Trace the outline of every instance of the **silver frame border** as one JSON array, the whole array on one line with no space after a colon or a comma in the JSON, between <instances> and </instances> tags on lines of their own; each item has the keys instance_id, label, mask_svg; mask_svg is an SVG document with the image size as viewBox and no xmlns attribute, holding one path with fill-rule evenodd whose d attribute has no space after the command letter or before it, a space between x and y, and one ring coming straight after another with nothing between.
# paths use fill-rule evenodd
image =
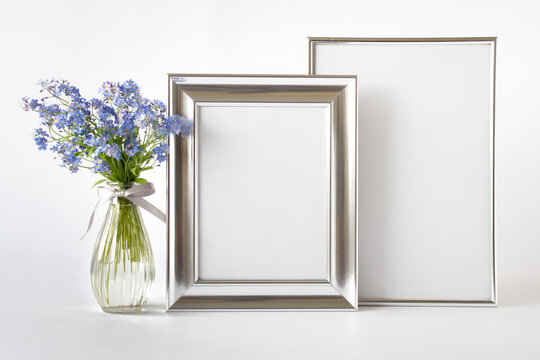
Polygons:
<instances>
[{"instance_id":1,"label":"silver frame border","mask_svg":"<svg viewBox=\"0 0 540 360\"><path fill-rule=\"evenodd\" d=\"M168 311L303 310L356 310L358 306L356 223L356 76L254 75L173 74L169 74L169 113L194 119L194 133L188 137L173 136L169 139L170 151L167 166L167 297L166 306ZM197 142L197 107L199 102L280 103L323 103L330 104L331 137L330 142L331 175L330 202L330 264L329 279L322 280L290 281L267 280L263 281L202 281L197 275L197 214L196 205L197 177L196 164ZM264 289L261 293L255 294L256 289Z\"/></svg>"},{"instance_id":2,"label":"silver frame border","mask_svg":"<svg viewBox=\"0 0 540 360\"><path fill-rule=\"evenodd\" d=\"M394 300L380 299L367 299L359 300L359 306L439 306L496 307L498 299L497 288L496 252L495 231L495 106L496 84L496 59L497 37L490 36L488 37L457 37L395 38L366 38L344 37L308 37L309 59L309 74L314 76L316 50L315 52L316 43L345 43L368 42L386 42L390 43L403 42L482 42L491 44L491 65L492 69L491 76L491 88L490 105L491 109L490 130L490 217L491 253L492 266L490 279L492 290L491 299L487 301L461 300L436 300L414 299L398 299Z\"/></svg>"}]
</instances>

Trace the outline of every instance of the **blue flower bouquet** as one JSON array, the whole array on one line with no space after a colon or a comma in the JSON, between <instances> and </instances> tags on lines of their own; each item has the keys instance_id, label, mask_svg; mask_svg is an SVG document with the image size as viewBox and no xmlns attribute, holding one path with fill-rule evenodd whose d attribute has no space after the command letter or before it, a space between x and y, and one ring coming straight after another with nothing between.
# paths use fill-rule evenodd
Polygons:
<instances>
[{"instance_id":1,"label":"blue flower bouquet","mask_svg":"<svg viewBox=\"0 0 540 360\"><path fill-rule=\"evenodd\" d=\"M23 110L37 112L41 125L34 131L34 140L40 150L51 150L61 162L61 166L73 173L85 168L103 177L96 184L101 197L96 207L104 203L109 203L106 217L98 235L91 265L91 282L97 301L105 312L131 312L140 310L146 303L148 293L154 279L154 264L152 250L140 212L140 206L165 221L165 215L143 198L154 193L153 185L141 177L142 173L153 168L166 160L169 149L167 142L170 134L189 136L192 122L177 115L168 116L166 106L159 100L151 101L142 97L138 86L132 79L122 83L105 82L100 89L101 97L88 100L81 96L79 89L64 80L48 80L40 82L42 99L22 98ZM94 219L92 214L89 229Z\"/></svg>"}]
</instances>

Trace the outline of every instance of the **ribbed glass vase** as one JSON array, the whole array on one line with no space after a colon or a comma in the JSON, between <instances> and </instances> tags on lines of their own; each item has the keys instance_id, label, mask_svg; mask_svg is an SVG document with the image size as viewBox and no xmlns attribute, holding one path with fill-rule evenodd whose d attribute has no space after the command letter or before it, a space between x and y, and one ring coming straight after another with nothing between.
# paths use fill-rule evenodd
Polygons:
<instances>
[{"instance_id":1,"label":"ribbed glass vase","mask_svg":"<svg viewBox=\"0 0 540 360\"><path fill-rule=\"evenodd\" d=\"M126 313L140 311L146 303L148 294L153 283L155 274L153 254L146 229L138 206L124 197L118 197L113 199L109 205L104 222L98 234L91 264L91 281L93 290L98 303L105 312L120 313ZM135 184L129 183L107 183L117 191L126 190Z\"/></svg>"}]
</instances>

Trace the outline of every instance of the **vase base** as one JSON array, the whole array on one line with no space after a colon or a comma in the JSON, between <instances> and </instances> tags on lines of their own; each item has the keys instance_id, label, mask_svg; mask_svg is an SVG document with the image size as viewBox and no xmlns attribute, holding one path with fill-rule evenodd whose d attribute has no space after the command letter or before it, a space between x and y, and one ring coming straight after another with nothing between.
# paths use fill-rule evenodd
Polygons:
<instances>
[{"instance_id":1,"label":"vase base","mask_svg":"<svg viewBox=\"0 0 540 360\"><path fill-rule=\"evenodd\" d=\"M118 307L102 307L102 310L107 313L134 313L142 311L143 306L120 306Z\"/></svg>"}]
</instances>

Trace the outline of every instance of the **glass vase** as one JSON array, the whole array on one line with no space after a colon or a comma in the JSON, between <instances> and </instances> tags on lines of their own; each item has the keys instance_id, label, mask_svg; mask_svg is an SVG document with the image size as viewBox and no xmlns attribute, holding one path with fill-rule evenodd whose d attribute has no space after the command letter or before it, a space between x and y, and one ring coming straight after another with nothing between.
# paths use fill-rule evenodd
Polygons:
<instances>
[{"instance_id":1,"label":"glass vase","mask_svg":"<svg viewBox=\"0 0 540 360\"><path fill-rule=\"evenodd\" d=\"M126 313L140 311L146 303L155 275L153 254L146 229L138 206L126 198L122 197L115 197L109 205L104 222L99 232L93 254L91 265L91 284L97 301L105 312L118 313ZM108 183L115 191L128 190L134 184L116 183Z\"/></svg>"}]
</instances>

